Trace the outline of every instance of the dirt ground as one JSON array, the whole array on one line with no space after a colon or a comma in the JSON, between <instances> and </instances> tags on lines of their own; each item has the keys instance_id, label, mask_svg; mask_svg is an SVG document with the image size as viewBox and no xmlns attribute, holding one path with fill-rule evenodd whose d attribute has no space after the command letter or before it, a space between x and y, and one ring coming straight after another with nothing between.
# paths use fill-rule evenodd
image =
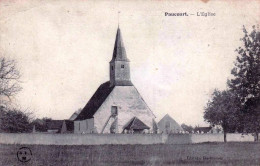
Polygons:
<instances>
[{"instance_id":1,"label":"dirt ground","mask_svg":"<svg viewBox=\"0 0 260 166\"><path fill-rule=\"evenodd\" d=\"M0 166L23 165L31 165L35 166L50 165L56 166L65 165L71 166L96 165L154 165L231 165L260 165L260 143L245 143L232 142L228 143L207 143L193 144L171 145L162 144L152 145L104 145L96 146L79 145L75 146L41 145L8 145L0 144Z\"/></svg>"}]
</instances>

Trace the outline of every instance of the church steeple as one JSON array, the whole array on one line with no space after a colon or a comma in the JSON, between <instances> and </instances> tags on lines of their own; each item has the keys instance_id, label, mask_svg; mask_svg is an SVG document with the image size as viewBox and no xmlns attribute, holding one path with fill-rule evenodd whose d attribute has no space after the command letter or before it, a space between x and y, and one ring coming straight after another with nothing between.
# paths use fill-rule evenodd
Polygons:
<instances>
[{"instance_id":1,"label":"church steeple","mask_svg":"<svg viewBox=\"0 0 260 166\"><path fill-rule=\"evenodd\" d=\"M114 46L113 55L111 62L114 61L129 61L129 60L126 55L126 52L123 41L121 34L120 28L118 27L117 31L116 38Z\"/></svg>"},{"instance_id":2,"label":"church steeple","mask_svg":"<svg viewBox=\"0 0 260 166\"><path fill-rule=\"evenodd\" d=\"M110 86L130 86L132 85L130 77L130 62L126 55L126 51L124 45L120 29L118 26L116 37L113 53L112 59L110 62Z\"/></svg>"}]
</instances>

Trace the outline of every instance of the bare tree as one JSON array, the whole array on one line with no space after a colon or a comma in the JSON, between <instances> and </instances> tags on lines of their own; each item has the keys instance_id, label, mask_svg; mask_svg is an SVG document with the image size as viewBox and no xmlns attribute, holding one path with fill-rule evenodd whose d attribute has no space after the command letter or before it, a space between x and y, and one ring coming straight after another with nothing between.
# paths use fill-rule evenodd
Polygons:
<instances>
[{"instance_id":1,"label":"bare tree","mask_svg":"<svg viewBox=\"0 0 260 166\"><path fill-rule=\"evenodd\" d=\"M11 101L12 97L16 94L22 89L20 85L19 86L20 81L19 80L21 76L19 71L16 66L16 64L14 60L7 60L6 58L0 57L0 104L5 104Z\"/></svg>"}]
</instances>

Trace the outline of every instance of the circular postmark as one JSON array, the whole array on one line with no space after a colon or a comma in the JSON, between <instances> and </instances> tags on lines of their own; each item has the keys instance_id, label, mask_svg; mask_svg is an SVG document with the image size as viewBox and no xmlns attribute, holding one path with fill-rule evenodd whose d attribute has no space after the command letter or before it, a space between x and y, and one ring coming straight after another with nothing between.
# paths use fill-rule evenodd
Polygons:
<instances>
[{"instance_id":1,"label":"circular postmark","mask_svg":"<svg viewBox=\"0 0 260 166\"><path fill-rule=\"evenodd\" d=\"M31 160L32 156L32 154L31 150L27 147L21 147L17 152L17 157L20 162L27 162Z\"/></svg>"}]
</instances>

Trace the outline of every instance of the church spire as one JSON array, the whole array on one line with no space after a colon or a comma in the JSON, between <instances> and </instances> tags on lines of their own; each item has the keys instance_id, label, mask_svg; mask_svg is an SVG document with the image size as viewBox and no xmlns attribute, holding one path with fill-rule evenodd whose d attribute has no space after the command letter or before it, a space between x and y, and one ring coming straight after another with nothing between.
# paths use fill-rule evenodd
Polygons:
<instances>
[{"instance_id":1,"label":"church spire","mask_svg":"<svg viewBox=\"0 0 260 166\"><path fill-rule=\"evenodd\" d=\"M132 86L131 80L130 77L130 62L126 55L126 51L124 45L122 37L120 30L120 29L118 26L114 47L112 59L110 62L110 86Z\"/></svg>"},{"instance_id":2,"label":"church spire","mask_svg":"<svg viewBox=\"0 0 260 166\"><path fill-rule=\"evenodd\" d=\"M129 60L126 55L126 51L124 45L121 33L119 26L118 27L116 37L115 43L114 45L113 56L111 62L114 61L129 61Z\"/></svg>"}]
</instances>

